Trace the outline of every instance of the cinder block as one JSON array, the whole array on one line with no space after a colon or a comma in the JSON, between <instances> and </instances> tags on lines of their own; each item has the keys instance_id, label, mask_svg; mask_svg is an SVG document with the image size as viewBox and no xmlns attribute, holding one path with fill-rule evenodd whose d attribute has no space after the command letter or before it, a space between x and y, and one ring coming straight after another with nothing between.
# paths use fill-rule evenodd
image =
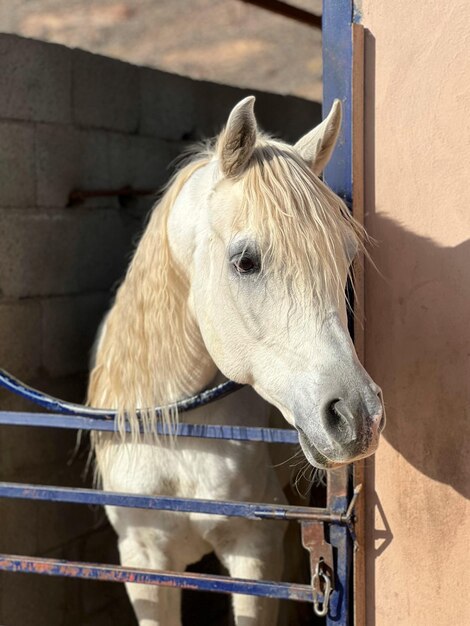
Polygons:
<instances>
[{"instance_id":1,"label":"cinder block","mask_svg":"<svg viewBox=\"0 0 470 626\"><path fill-rule=\"evenodd\" d=\"M116 189L128 185L138 188L158 189L166 182L170 175L171 163L183 148L179 143L165 141L160 139L100 130L78 130L68 126L39 125L37 129L37 205L47 207L65 207L71 190ZM118 207L118 199L114 197L97 199L87 199L86 206L97 206Z\"/></svg>"},{"instance_id":2,"label":"cinder block","mask_svg":"<svg viewBox=\"0 0 470 626\"><path fill-rule=\"evenodd\" d=\"M157 191L165 184L171 175L173 161L184 150L184 144L162 140L157 138L111 133L108 140L109 150L109 170L113 188L129 185L139 189L151 189Z\"/></svg>"},{"instance_id":3,"label":"cinder block","mask_svg":"<svg viewBox=\"0 0 470 626\"><path fill-rule=\"evenodd\" d=\"M307 132L322 121L320 102L314 102L291 96L287 96L254 92L257 98L256 103L256 114L262 128L290 143L294 143Z\"/></svg>"},{"instance_id":4,"label":"cinder block","mask_svg":"<svg viewBox=\"0 0 470 626\"><path fill-rule=\"evenodd\" d=\"M253 90L244 90L239 88L226 85L221 85L206 81L200 81L197 86L197 96L198 100L197 119L198 131L201 136L206 137L211 137L217 135L222 129L226 123L230 112L235 105L246 96L253 94ZM256 106L256 114L258 118L258 106Z\"/></svg>"},{"instance_id":5,"label":"cinder block","mask_svg":"<svg viewBox=\"0 0 470 626\"><path fill-rule=\"evenodd\" d=\"M34 129L32 125L22 123L0 122L0 206L22 207L34 205L35 197L35 165L34 142Z\"/></svg>"},{"instance_id":6,"label":"cinder block","mask_svg":"<svg viewBox=\"0 0 470 626\"><path fill-rule=\"evenodd\" d=\"M8 34L0 34L0 118L68 123L71 119L71 51L63 46L28 39Z\"/></svg>"},{"instance_id":7,"label":"cinder block","mask_svg":"<svg viewBox=\"0 0 470 626\"><path fill-rule=\"evenodd\" d=\"M137 188L155 188L158 190L168 181L174 170L175 166L174 161L182 152L186 146L181 142L172 142L146 137L131 137L131 143L130 154L132 161L133 177L134 183Z\"/></svg>"},{"instance_id":8,"label":"cinder block","mask_svg":"<svg viewBox=\"0 0 470 626\"><path fill-rule=\"evenodd\" d=\"M0 231L2 235L2 247L0 251L0 288L4 294L13 297L73 294L85 291L107 291L122 275L126 265L134 233L118 211L102 209L86 209L72 208L67 211L31 211L0 210Z\"/></svg>"},{"instance_id":9,"label":"cinder block","mask_svg":"<svg viewBox=\"0 0 470 626\"><path fill-rule=\"evenodd\" d=\"M139 73L140 79L141 119L140 130L142 134L155 136L160 138L174 140L198 139L201 135L198 130L198 82L181 76L147 68L141 68Z\"/></svg>"},{"instance_id":10,"label":"cinder block","mask_svg":"<svg viewBox=\"0 0 470 626\"><path fill-rule=\"evenodd\" d=\"M229 114L234 105L248 95L256 95L256 116L262 128L288 141L292 142L321 120L321 105L295 97L264 93L251 89L245 89L203 81L196 81L184 77L142 67L140 71L141 105L141 133L171 140L193 140L213 136L220 132L227 120Z\"/></svg>"},{"instance_id":11,"label":"cinder block","mask_svg":"<svg viewBox=\"0 0 470 626\"><path fill-rule=\"evenodd\" d=\"M139 69L135 66L112 59L79 50L73 50L73 121L80 126L119 130L127 132L136 132L139 124Z\"/></svg>"},{"instance_id":12,"label":"cinder block","mask_svg":"<svg viewBox=\"0 0 470 626\"><path fill-rule=\"evenodd\" d=\"M37 188L37 206L62 207L67 205L70 191L75 188L78 182L80 169L80 151L79 132L71 126L57 126L40 124L36 128L36 166Z\"/></svg>"},{"instance_id":13,"label":"cinder block","mask_svg":"<svg viewBox=\"0 0 470 626\"><path fill-rule=\"evenodd\" d=\"M79 189L107 189L110 183L108 161L108 147L106 133L102 131L81 131L71 126L38 125L36 132L36 153L37 205L48 207L63 207L67 205L70 192ZM108 198L104 201L108 205L117 205L117 201Z\"/></svg>"},{"instance_id":14,"label":"cinder block","mask_svg":"<svg viewBox=\"0 0 470 626\"><path fill-rule=\"evenodd\" d=\"M88 189L104 189L114 186L110 171L109 156L108 133L101 130L81 130L78 137L79 165L78 176L76 182L77 188ZM108 197L105 201L109 204L110 200Z\"/></svg>"},{"instance_id":15,"label":"cinder block","mask_svg":"<svg viewBox=\"0 0 470 626\"><path fill-rule=\"evenodd\" d=\"M225 124L232 108L242 99L249 95L256 95L255 113L260 128L286 141L293 143L309 130L321 121L321 104L295 97L261 92L251 89L243 89L201 81L197 86L198 97L197 126L199 132L207 136L212 136L218 133Z\"/></svg>"},{"instance_id":16,"label":"cinder block","mask_svg":"<svg viewBox=\"0 0 470 626\"><path fill-rule=\"evenodd\" d=\"M96 130L77 130L70 126L39 125L36 130L37 158L36 172L37 182L37 205L44 207L66 207L71 190L116 189L128 185L140 188L158 189L169 179L172 161L183 151L184 144L148 137ZM118 198L110 198L87 200L87 206L99 206L118 207Z\"/></svg>"},{"instance_id":17,"label":"cinder block","mask_svg":"<svg viewBox=\"0 0 470 626\"><path fill-rule=\"evenodd\" d=\"M41 363L41 333L42 329L41 318L41 307L38 301L30 300L17 302L0 302L0 359L1 367L21 377L30 377L36 373Z\"/></svg>"},{"instance_id":18,"label":"cinder block","mask_svg":"<svg viewBox=\"0 0 470 626\"><path fill-rule=\"evenodd\" d=\"M90 353L96 334L97 329L109 305L109 294L103 293L67 297L49 298L42 301L43 314L43 365L47 373L53 376L60 376L88 370Z\"/></svg>"}]
</instances>

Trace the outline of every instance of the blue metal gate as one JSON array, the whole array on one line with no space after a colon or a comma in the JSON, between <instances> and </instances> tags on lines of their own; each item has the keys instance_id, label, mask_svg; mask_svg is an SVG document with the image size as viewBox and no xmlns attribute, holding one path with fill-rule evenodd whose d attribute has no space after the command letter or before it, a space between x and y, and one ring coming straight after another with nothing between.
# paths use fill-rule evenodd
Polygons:
<instances>
[{"instance_id":1,"label":"blue metal gate","mask_svg":"<svg viewBox=\"0 0 470 626\"><path fill-rule=\"evenodd\" d=\"M0 482L0 497L85 504L109 504L126 507L241 517L256 520L296 520L301 524L303 545L310 552L312 585L238 579L222 576L143 570L112 565L66 561L28 556L0 554L0 570L48 575L167 586L227 593L239 593L314 603L317 614L325 614L327 626L351 626L351 568L354 539L354 506L359 490L353 492L350 474L347 467L329 472L326 507L321 508L163 497L152 497L95 490ZM353 27L353 3L349 0L325 0L323 12L324 109L328 111L335 97L343 101L344 123L338 146L324 176L330 187L351 205L353 196ZM28 388L5 372L0 371L0 385L46 409L48 413L0 412L0 424L105 431L115 431L115 424L112 415L69 404ZM297 432L291 430L179 424L171 433L161 425L160 433L187 437L298 444ZM238 385L228 383L208 394L204 393L188 402L195 406L215 400L226 392L235 391Z\"/></svg>"},{"instance_id":2,"label":"blue metal gate","mask_svg":"<svg viewBox=\"0 0 470 626\"><path fill-rule=\"evenodd\" d=\"M353 521L353 510L357 492L348 503L348 474L345 469L331 473L328 486L328 502L325 508L166 497L155 497L95 490L0 482L0 497L94 505L109 505L168 511L241 517L254 520L296 520L302 524L304 547L310 551L313 576L312 585L236 579L227 577L144 570L92 563L72 562L45 558L0 554L0 570L121 582L132 582L229 593L239 593L314 603L317 614L328 614L327 623L347 624L348 587L350 552L349 547L354 536ZM0 412L0 425L51 427L101 431L115 431L116 425L112 414L65 402L28 387L4 371L0 369L0 385L15 394L55 411L50 413ZM204 438L291 444L298 443L297 432L292 430L249 427L179 424L173 428L160 425L160 434ZM214 401L238 389L239 385L227 383L181 403L185 411ZM329 543L324 538L324 524L329 524Z\"/></svg>"}]
</instances>

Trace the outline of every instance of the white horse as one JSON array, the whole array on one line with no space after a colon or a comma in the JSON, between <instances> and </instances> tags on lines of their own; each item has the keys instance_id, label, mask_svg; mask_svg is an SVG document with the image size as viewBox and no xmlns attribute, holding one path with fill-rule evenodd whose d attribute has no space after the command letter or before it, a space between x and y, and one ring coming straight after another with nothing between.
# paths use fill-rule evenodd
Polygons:
<instances>
[{"instance_id":1,"label":"white horse","mask_svg":"<svg viewBox=\"0 0 470 626\"><path fill-rule=\"evenodd\" d=\"M157 417L149 410L143 420L146 433L140 436L136 408L168 404L229 378L250 385L239 392L190 414L190 422L244 425L267 425L269 404L274 405L299 432L302 449L312 465L330 469L374 453L384 421L379 389L359 363L347 330L344 288L350 264L363 234L340 199L317 178L333 152L341 122L341 106L337 100L327 118L293 147L259 133L254 114L254 97L247 97L234 108L214 148L202 152L179 171L155 209L111 309L100 331L87 401L94 406L115 408L130 419L133 434L95 434L94 441L98 470L105 490L155 495L273 502L285 502L265 444L180 438L172 442L152 434ZM213 550L234 577L277 580L281 576L283 524L204 515L127 509L107 506L107 514L118 535L122 565L180 571ZM140 626L181 626L179 590L128 583L127 589ZM276 622L276 601L234 594L233 603L236 626L273 626Z\"/></svg>"}]
</instances>

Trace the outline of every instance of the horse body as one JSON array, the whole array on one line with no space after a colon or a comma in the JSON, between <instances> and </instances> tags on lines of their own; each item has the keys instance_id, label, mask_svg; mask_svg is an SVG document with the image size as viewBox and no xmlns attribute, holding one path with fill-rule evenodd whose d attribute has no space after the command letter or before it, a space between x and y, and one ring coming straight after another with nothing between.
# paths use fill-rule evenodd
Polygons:
<instances>
[{"instance_id":1,"label":"horse body","mask_svg":"<svg viewBox=\"0 0 470 626\"><path fill-rule=\"evenodd\" d=\"M339 130L338 104L320 127L307 135L293 148L259 135L253 113L253 99L248 98L235 107L215 150L202 154L180 171L155 210L100 333L87 399L92 406L118 408L121 434L95 433L94 442L97 465L104 489L154 495L274 502L284 502L284 495L271 464L266 444L156 437L154 412L148 410L139 423L135 415L136 408L167 404L193 394L226 377L252 386L191 414L191 422L242 425L268 425L268 400L299 432L301 445L309 461L320 467L334 467L375 452L383 422L380 392L359 363L345 326L344 286L350 260L348 250L358 244L358 229L341 203L316 177L330 156ZM212 516L107 507L107 514L118 535L121 563L142 568L181 570L213 549L233 577L279 579L282 568L283 524ZM130 584L126 585L140 626L181 626L179 590ZM237 594L233 599L236 626L270 626L276 624L276 602ZM129 419L133 433L124 435L124 419ZM176 417L170 408L165 418L170 421Z\"/></svg>"},{"instance_id":2,"label":"horse body","mask_svg":"<svg viewBox=\"0 0 470 626\"><path fill-rule=\"evenodd\" d=\"M112 491L209 499L278 502L286 501L272 467L266 444L217 441L180 438L173 442L144 442L124 444L109 440L96 445L96 453L104 488ZM133 567L181 571L213 550L233 576L252 578L279 578L282 570L282 543L284 524L197 514L187 514L106 507L107 514L119 537L119 547L122 563ZM267 425L268 416L265 403L251 389L247 388L221 401L213 411L203 408L191 412L191 423L249 424L256 420L256 424ZM180 591L128 584L128 591L141 625L180 626ZM237 596L234 609L240 617L239 624L275 624L276 602L265 601L265 623L260 618L261 603L247 596Z\"/></svg>"}]
</instances>

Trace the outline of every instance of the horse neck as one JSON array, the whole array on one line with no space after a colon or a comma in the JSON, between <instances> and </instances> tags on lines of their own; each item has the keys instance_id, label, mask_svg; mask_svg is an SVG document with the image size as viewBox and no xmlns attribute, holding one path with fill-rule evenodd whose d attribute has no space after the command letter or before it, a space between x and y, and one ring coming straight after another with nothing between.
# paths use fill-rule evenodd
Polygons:
<instances>
[{"instance_id":1,"label":"horse neck","mask_svg":"<svg viewBox=\"0 0 470 626\"><path fill-rule=\"evenodd\" d=\"M155 210L135 255L125 279L118 291L115 302L106 319L96 351L96 364L91 374L88 401L91 405L115 408L122 412L132 413L137 408L166 404L196 393L209 384L217 374L217 369L206 349L197 324L188 307L188 299L190 286L188 278L176 263L171 253L167 233L168 217L177 195L170 190Z\"/></svg>"}]
</instances>

